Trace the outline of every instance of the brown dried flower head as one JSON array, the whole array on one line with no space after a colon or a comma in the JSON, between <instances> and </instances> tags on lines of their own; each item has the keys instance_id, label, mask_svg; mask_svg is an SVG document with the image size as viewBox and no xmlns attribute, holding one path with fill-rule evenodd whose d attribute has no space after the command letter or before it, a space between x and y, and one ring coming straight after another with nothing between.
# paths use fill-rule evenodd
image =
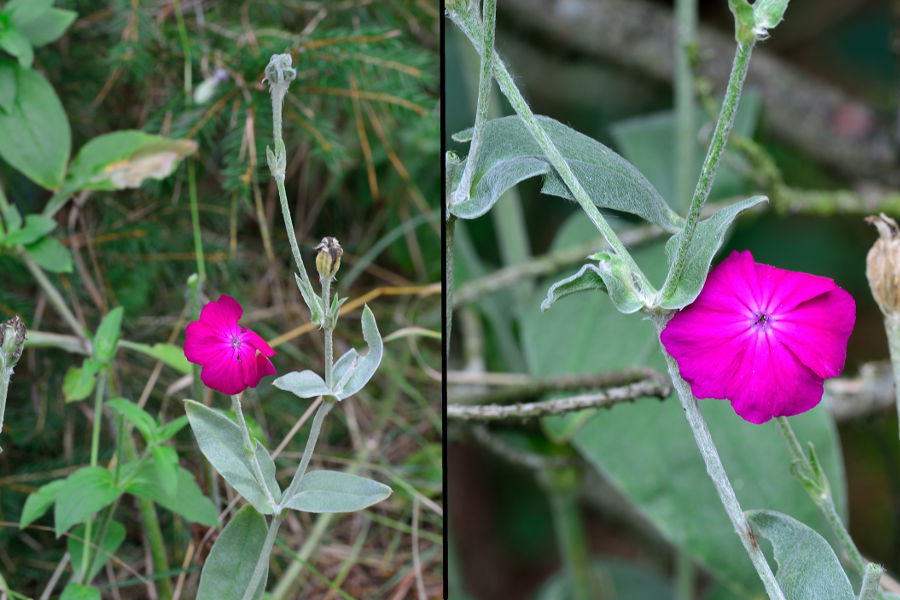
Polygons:
<instances>
[{"instance_id":1,"label":"brown dried flower head","mask_svg":"<svg viewBox=\"0 0 900 600\"><path fill-rule=\"evenodd\" d=\"M893 316L900 317L900 228L895 220L883 214L867 217L866 221L875 225L879 233L879 237L868 253L867 260L866 272L872 293L882 312L887 316Z\"/></svg>"}]
</instances>

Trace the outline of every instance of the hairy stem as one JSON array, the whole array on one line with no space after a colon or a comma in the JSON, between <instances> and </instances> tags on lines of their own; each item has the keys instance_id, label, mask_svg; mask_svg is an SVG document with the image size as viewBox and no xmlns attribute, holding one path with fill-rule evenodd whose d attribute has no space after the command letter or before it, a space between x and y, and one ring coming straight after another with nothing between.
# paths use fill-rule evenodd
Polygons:
<instances>
[{"instance_id":1,"label":"hairy stem","mask_svg":"<svg viewBox=\"0 0 900 600\"><path fill-rule=\"evenodd\" d=\"M474 177L477 160L483 141L483 134L489 106L491 87L493 79L491 75L495 35L496 11L496 0L484 0L482 15L482 27L480 55L481 59L477 103L473 134L467 159L460 183L451 196L450 207L454 205L469 199L472 182Z\"/></svg>"},{"instance_id":2,"label":"hairy stem","mask_svg":"<svg viewBox=\"0 0 900 600\"><path fill-rule=\"evenodd\" d=\"M278 505L271 493L256 456L256 447L251 438L249 432L242 410L240 395L232 395L232 404L242 435L244 446L244 450L251 464L258 483L266 494L266 498L272 507L274 508Z\"/></svg>"},{"instance_id":3,"label":"hairy stem","mask_svg":"<svg viewBox=\"0 0 900 600\"><path fill-rule=\"evenodd\" d=\"M453 308L454 278L454 235L455 231L456 217L449 214L445 228L445 284L444 296L445 312L444 334L445 361L449 354Z\"/></svg>"},{"instance_id":4,"label":"hairy stem","mask_svg":"<svg viewBox=\"0 0 900 600\"><path fill-rule=\"evenodd\" d=\"M728 516L739 538L765 587L770 600L786 600L764 555L752 534L749 522L746 518L726 473L704 418L687 382L681 377L675 359L667 353L661 343L660 348L699 450L711 479ZM657 312L649 315L659 336L669 317L668 313Z\"/></svg>"},{"instance_id":5,"label":"hairy stem","mask_svg":"<svg viewBox=\"0 0 900 600\"><path fill-rule=\"evenodd\" d=\"M695 146L697 134L693 79L691 60L695 42L697 25L697 0L676 0L675 80L676 148L674 168L676 187L676 206L680 209L689 204L695 166Z\"/></svg>"},{"instance_id":6,"label":"hairy stem","mask_svg":"<svg viewBox=\"0 0 900 600\"><path fill-rule=\"evenodd\" d=\"M324 343L325 357L324 370L326 386L331 389L333 385L333 333L336 323L337 315L326 317L324 331ZM332 277L320 277L322 289L322 296L323 307L327 314L330 314L331 296L331 289Z\"/></svg>"},{"instance_id":7,"label":"hairy stem","mask_svg":"<svg viewBox=\"0 0 900 600\"><path fill-rule=\"evenodd\" d=\"M278 514L273 516L268 528L265 540L247 588L242 596L242 600L252 600L255 596L255 592L266 572L272 549L276 540L278 531L284 518L284 514Z\"/></svg>"},{"instance_id":8,"label":"hairy stem","mask_svg":"<svg viewBox=\"0 0 900 600\"><path fill-rule=\"evenodd\" d=\"M199 219L198 197L197 193L194 161L193 157L189 157L187 161L188 179L191 218L195 255L198 275L200 279L200 285L204 284L206 279L205 263Z\"/></svg>"},{"instance_id":9,"label":"hairy stem","mask_svg":"<svg viewBox=\"0 0 900 600\"><path fill-rule=\"evenodd\" d=\"M568 573L571 584L571 599L576 600L589 600L597 596L592 594L588 548L583 525L579 512L579 505L576 491L572 489L561 489L551 482L547 487L554 527L564 566ZM548 479L553 479L552 473Z\"/></svg>"},{"instance_id":10,"label":"hairy stem","mask_svg":"<svg viewBox=\"0 0 900 600\"><path fill-rule=\"evenodd\" d=\"M336 402L326 398L318 408L312 422L309 436L299 465L290 484L284 494L282 499L281 508L296 494L308 466L317 442L325 416L330 412Z\"/></svg>"},{"instance_id":11,"label":"hairy stem","mask_svg":"<svg viewBox=\"0 0 900 600\"><path fill-rule=\"evenodd\" d=\"M84 333L82 325L68 307L65 301L57 290L46 276L41 268L27 253L24 252L19 255L30 272L47 296L50 302L61 316L64 319L87 350L90 352L91 345Z\"/></svg>"},{"instance_id":12,"label":"hairy stem","mask_svg":"<svg viewBox=\"0 0 900 600\"><path fill-rule=\"evenodd\" d=\"M675 252L672 266L662 290L662 297L667 298L673 294L680 280L688 258L688 251L700 217L700 212L710 192L729 135L732 130L744 80L746 76L753 44L752 40L738 43L728 84L719 117L694 191L682 236Z\"/></svg>"},{"instance_id":13,"label":"hairy stem","mask_svg":"<svg viewBox=\"0 0 900 600\"><path fill-rule=\"evenodd\" d=\"M873 563L869 563L866 567L859 596L859 600L875 600L882 597L882 593L879 583L884 570L880 565Z\"/></svg>"},{"instance_id":14,"label":"hairy stem","mask_svg":"<svg viewBox=\"0 0 900 600\"><path fill-rule=\"evenodd\" d=\"M885 329L887 336L894 380L898 414L898 419L900 419L900 317L891 315L885 317Z\"/></svg>"}]
</instances>

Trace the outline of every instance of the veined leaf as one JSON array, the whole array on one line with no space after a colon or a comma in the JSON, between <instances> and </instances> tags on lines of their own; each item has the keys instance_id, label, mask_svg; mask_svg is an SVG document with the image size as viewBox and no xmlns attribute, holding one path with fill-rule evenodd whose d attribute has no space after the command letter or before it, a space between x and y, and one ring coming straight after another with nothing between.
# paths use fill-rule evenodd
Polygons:
<instances>
[{"instance_id":1,"label":"veined leaf","mask_svg":"<svg viewBox=\"0 0 900 600\"><path fill-rule=\"evenodd\" d=\"M248 587L258 558L263 549L267 531L266 519L250 505L246 505L237 512L218 537L203 567L196 600L227 600L243 598ZM252 598L256 600L261 598L266 586L268 570L268 560L266 560L266 572Z\"/></svg>"}]
</instances>

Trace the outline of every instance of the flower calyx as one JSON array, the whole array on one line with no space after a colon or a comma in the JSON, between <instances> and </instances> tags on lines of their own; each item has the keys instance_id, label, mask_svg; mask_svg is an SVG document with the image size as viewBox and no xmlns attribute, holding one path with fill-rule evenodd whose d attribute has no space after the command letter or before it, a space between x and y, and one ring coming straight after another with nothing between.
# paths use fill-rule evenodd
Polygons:
<instances>
[{"instance_id":1,"label":"flower calyx","mask_svg":"<svg viewBox=\"0 0 900 600\"><path fill-rule=\"evenodd\" d=\"M322 280L332 280L335 276L340 267L343 250L337 238L330 236L325 236L315 248L317 252L316 261L317 272Z\"/></svg>"},{"instance_id":2,"label":"flower calyx","mask_svg":"<svg viewBox=\"0 0 900 600\"><path fill-rule=\"evenodd\" d=\"M868 223L875 225L879 233L879 237L868 252L866 264L866 273L872 294L885 317L900 318L900 228L895 220L882 213L877 216L870 216L865 219Z\"/></svg>"},{"instance_id":3,"label":"flower calyx","mask_svg":"<svg viewBox=\"0 0 900 600\"><path fill-rule=\"evenodd\" d=\"M20 358L23 350L26 333L26 328L23 321L17 315L11 319L0 323L0 365L4 368L11 368L15 366Z\"/></svg>"}]
</instances>

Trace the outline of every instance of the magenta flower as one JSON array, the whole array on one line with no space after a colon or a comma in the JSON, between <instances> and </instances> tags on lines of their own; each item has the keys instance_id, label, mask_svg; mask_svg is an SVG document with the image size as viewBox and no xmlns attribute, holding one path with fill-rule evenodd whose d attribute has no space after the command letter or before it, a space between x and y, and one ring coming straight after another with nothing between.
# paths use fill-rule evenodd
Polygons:
<instances>
[{"instance_id":1,"label":"magenta flower","mask_svg":"<svg viewBox=\"0 0 900 600\"><path fill-rule=\"evenodd\" d=\"M202 366L201 379L206 386L229 395L235 395L250 387L256 387L263 376L277 374L275 369L268 358L276 353L259 335L237 324L243 312L240 304L231 296L221 295L217 301L206 304L201 311L200 319L187 325L184 350L186 358L191 362Z\"/></svg>"},{"instance_id":2,"label":"magenta flower","mask_svg":"<svg viewBox=\"0 0 900 600\"><path fill-rule=\"evenodd\" d=\"M763 423L774 417L795 415L811 409L819 403L823 394L823 379L839 375L844 366L847 345L855 320L855 303L852 297L829 278L785 270L754 262L750 251L734 252L711 272L698 298L671 319L661 334L662 345L677 361L681 375L690 385L695 398L728 399L739 416L753 423Z\"/></svg>"}]
</instances>

